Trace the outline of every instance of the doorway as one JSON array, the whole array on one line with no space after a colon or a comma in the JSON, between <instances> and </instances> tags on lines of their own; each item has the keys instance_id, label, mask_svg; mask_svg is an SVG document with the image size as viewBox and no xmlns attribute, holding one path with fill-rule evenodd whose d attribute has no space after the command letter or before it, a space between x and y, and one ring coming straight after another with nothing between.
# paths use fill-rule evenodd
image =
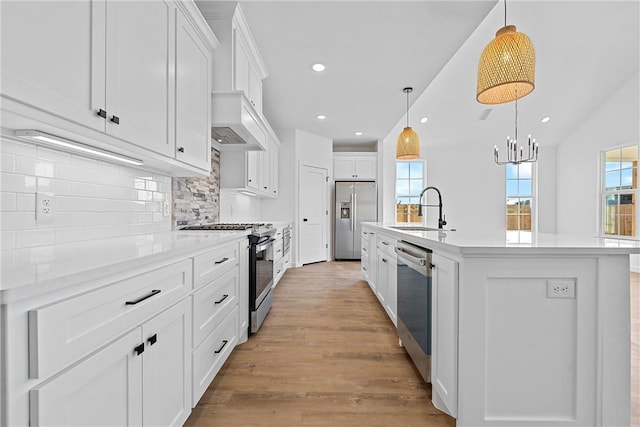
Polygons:
<instances>
[{"instance_id":1,"label":"doorway","mask_svg":"<svg viewBox=\"0 0 640 427\"><path fill-rule=\"evenodd\" d=\"M300 233L298 233L299 263L301 265L328 260L328 214L327 201L328 173L327 169L304 165L300 165L299 174L299 214L298 221Z\"/></svg>"}]
</instances>

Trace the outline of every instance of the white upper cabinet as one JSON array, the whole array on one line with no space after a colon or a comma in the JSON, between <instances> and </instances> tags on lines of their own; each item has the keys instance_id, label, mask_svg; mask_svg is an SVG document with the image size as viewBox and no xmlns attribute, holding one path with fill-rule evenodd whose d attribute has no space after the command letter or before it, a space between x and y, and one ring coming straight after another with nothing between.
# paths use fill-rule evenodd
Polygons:
<instances>
[{"instance_id":1,"label":"white upper cabinet","mask_svg":"<svg viewBox=\"0 0 640 427\"><path fill-rule=\"evenodd\" d=\"M210 133L211 123L211 55L206 43L199 34L188 21L182 10L176 9L176 89L175 112L176 156L178 160L205 170L209 170L211 166L211 137Z\"/></svg>"},{"instance_id":2,"label":"white upper cabinet","mask_svg":"<svg viewBox=\"0 0 640 427\"><path fill-rule=\"evenodd\" d=\"M106 120L98 115L99 109L105 109L105 42L106 8L104 2L92 1L41 2L23 1L2 2L1 27L1 61L2 95L35 108L60 115L71 121L96 129L104 129Z\"/></svg>"},{"instance_id":3,"label":"white upper cabinet","mask_svg":"<svg viewBox=\"0 0 640 427\"><path fill-rule=\"evenodd\" d=\"M8 130L33 128L141 159L150 167L178 175L207 172L210 168L206 157L210 143L210 99L204 100L211 90L211 55L217 41L192 2L177 2L173 0L143 1L91 1L2 2L2 126ZM182 151L176 150L176 138L182 138L179 143ZM185 139L192 145L188 155Z\"/></svg>"},{"instance_id":4,"label":"white upper cabinet","mask_svg":"<svg viewBox=\"0 0 640 427\"><path fill-rule=\"evenodd\" d=\"M106 92L106 101L102 107L106 112L105 124L107 133L167 156L174 156L173 141L169 127L172 126L169 113L170 98L174 93L173 86L174 82L170 77L172 62L170 56L174 28L169 24L172 20L175 6L167 1L139 2L110 1L106 3L107 16L106 35L106 87L100 90Z\"/></svg>"},{"instance_id":5,"label":"white upper cabinet","mask_svg":"<svg viewBox=\"0 0 640 427\"><path fill-rule=\"evenodd\" d=\"M233 66L234 74L233 89L243 91L249 100L250 103L261 116L262 114L262 78L262 74L258 65L258 59L254 58L249 46L248 37L243 29L243 26L238 24L234 19L233 39L234 37L234 59Z\"/></svg>"},{"instance_id":6,"label":"white upper cabinet","mask_svg":"<svg viewBox=\"0 0 640 427\"><path fill-rule=\"evenodd\" d=\"M376 170L377 157L376 154L368 154L364 153L358 154L351 153L345 155L334 153L334 180L376 180L377 175Z\"/></svg>"}]
</instances>

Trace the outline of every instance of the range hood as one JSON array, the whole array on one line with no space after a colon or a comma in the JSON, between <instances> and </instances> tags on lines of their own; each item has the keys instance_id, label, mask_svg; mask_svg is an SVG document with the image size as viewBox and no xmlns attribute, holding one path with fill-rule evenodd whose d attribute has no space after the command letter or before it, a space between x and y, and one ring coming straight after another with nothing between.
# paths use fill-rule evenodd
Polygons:
<instances>
[{"instance_id":1,"label":"range hood","mask_svg":"<svg viewBox=\"0 0 640 427\"><path fill-rule=\"evenodd\" d=\"M220 151L245 151L266 150L267 142L267 128L261 116L250 103L243 91L233 91L229 92L212 92L212 127L211 132L212 146Z\"/></svg>"}]
</instances>

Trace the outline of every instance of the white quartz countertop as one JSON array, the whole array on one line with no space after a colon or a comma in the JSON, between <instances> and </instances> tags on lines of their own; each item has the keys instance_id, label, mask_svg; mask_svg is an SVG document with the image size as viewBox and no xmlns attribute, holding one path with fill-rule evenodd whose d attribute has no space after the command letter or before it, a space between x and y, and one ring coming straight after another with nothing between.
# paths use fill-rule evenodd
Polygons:
<instances>
[{"instance_id":1,"label":"white quartz countertop","mask_svg":"<svg viewBox=\"0 0 640 427\"><path fill-rule=\"evenodd\" d=\"M640 253L640 241L636 240L608 238L589 236L553 234L521 231L490 230L481 228L467 227L456 228L455 231L445 229L440 231L404 230L396 228L415 226L420 224L396 223L378 223L362 223L378 229L400 240L403 240L430 248L463 254L487 255L492 254L514 254L518 253L527 254L587 254L623 254Z\"/></svg>"},{"instance_id":2,"label":"white quartz countertop","mask_svg":"<svg viewBox=\"0 0 640 427\"><path fill-rule=\"evenodd\" d=\"M5 303L42 294L140 267L144 265L186 258L220 244L247 236L250 231L176 231L170 232L90 241L61 245L2 251L0 260L1 264L0 303Z\"/></svg>"}]
</instances>

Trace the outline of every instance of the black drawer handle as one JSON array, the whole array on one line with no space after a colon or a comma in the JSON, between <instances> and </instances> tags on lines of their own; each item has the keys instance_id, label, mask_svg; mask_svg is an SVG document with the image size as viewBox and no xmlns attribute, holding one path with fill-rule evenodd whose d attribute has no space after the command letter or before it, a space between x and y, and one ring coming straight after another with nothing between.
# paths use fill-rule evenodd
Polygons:
<instances>
[{"instance_id":1,"label":"black drawer handle","mask_svg":"<svg viewBox=\"0 0 640 427\"><path fill-rule=\"evenodd\" d=\"M134 350L138 356L144 352L144 343L142 343L134 348Z\"/></svg>"},{"instance_id":2,"label":"black drawer handle","mask_svg":"<svg viewBox=\"0 0 640 427\"><path fill-rule=\"evenodd\" d=\"M382 258L382 261L385 263L387 263L387 260L384 258Z\"/></svg>"},{"instance_id":3,"label":"black drawer handle","mask_svg":"<svg viewBox=\"0 0 640 427\"><path fill-rule=\"evenodd\" d=\"M97 115L103 118L106 118L107 116L107 112L104 110L103 109L99 109L99 112L98 110Z\"/></svg>"},{"instance_id":4,"label":"black drawer handle","mask_svg":"<svg viewBox=\"0 0 640 427\"><path fill-rule=\"evenodd\" d=\"M218 261L215 261L215 264L221 264L229 260L229 258L228 257L224 257L224 258Z\"/></svg>"},{"instance_id":5,"label":"black drawer handle","mask_svg":"<svg viewBox=\"0 0 640 427\"><path fill-rule=\"evenodd\" d=\"M112 122L116 124L120 124L120 120L119 117L114 115L110 120Z\"/></svg>"},{"instance_id":6,"label":"black drawer handle","mask_svg":"<svg viewBox=\"0 0 640 427\"><path fill-rule=\"evenodd\" d=\"M155 295L160 293L162 291L160 290L152 290L149 294L139 298L137 300L131 301L126 301L125 305L135 305L145 300L154 296Z\"/></svg>"},{"instance_id":7,"label":"black drawer handle","mask_svg":"<svg viewBox=\"0 0 640 427\"><path fill-rule=\"evenodd\" d=\"M155 335L150 336L147 340L150 346L154 345L157 341L157 334L153 334Z\"/></svg>"},{"instance_id":8,"label":"black drawer handle","mask_svg":"<svg viewBox=\"0 0 640 427\"><path fill-rule=\"evenodd\" d=\"M177 151L181 153L184 153L185 151L184 147L178 147Z\"/></svg>"},{"instance_id":9,"label":"black drawer handle","mask_svg":"<svg viewBox=\"0 0 640 427\"><path fill-rule=\"evenodd\" d=\"M279 249L275 251L277 252L277 253L282 251Z\"/></svg>"},{"instance_id":10,"label":"black drawer handle","mask_svg":"<svg viewBox=\"0 0 640 427\"><path fill-rule=\"evenodd\" d=\"M215 304L219 304L223 302L223 301L229 297L229 295L228 294L224 294L222 298L220 300L216 301L215 300Z\"/></svg>"},{"instance_id":11,"label":"black drawer handle","mask_svg":"<svg viewBox=\"0 0 640 427\"><path fill-rule=\"evenodd\" d=\"M218 350L214 351L215 354L219 354L227 344L228 342L228 340L223 340L223 344L222 345Z\"/></svg>"}]
</instances>

